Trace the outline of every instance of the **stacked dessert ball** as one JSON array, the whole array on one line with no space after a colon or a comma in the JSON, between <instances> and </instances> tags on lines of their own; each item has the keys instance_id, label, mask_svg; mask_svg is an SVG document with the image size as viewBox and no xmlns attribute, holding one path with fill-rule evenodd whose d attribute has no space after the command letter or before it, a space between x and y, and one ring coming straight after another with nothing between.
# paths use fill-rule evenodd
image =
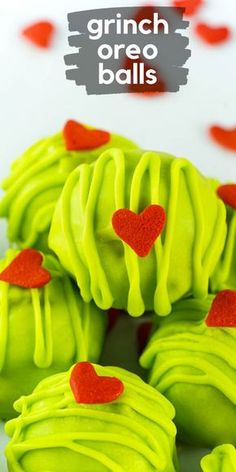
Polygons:
<instances>
[{"instance_id":1,"label":"stacked dessert ball","mask_svg":"<svg viewBox=\"0 0 236 472\"><path fill-rule=\"evenodd\" d=\"M0 215L7 218L9 239L17 247L8 251L0 267L0 415L4 420L13 417L13 402L17 417L6 424L6 432L12 438L5 451L10 472L38 472L43 469L52 472L160 471L171 472L178 470L175 436L184 442L216 449L202 460L202 470L232 472L236 469L235 449L236 441L236 233L236 186L232 184L222 186L202 176L188 160L158 152L141 150L129 140L69 120L61 133L36 144L13 164L11 175L4 183L5 192L0 203ZM133 317L139 317L148 312L153 320L152 332L140 360L141 365L149 371L148 384L132 373L116 367L104 367L93 363L99 361L107 324L106 312L109 308L124 310Z\"/></svg>"}]
</instances>

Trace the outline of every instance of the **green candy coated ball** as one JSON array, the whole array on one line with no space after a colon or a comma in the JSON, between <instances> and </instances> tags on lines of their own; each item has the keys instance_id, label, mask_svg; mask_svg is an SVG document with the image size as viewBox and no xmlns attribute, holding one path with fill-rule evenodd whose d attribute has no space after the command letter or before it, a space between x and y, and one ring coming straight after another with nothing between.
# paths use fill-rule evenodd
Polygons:
<instances>
[{"instance_id":1,"label":"green candy coated ball","mask_svg":"<svg viewBox=\"0 0 236 472\"><path fill-rule=\"evenodd\" d=\"M49 237L50 248L56 253L64 267L76 280L84 300L88 303L92 298L100 308L106 309L111 307L125 309L133 316L140 316L146 311L152 310L161 315L170 314L172 303L189 294L197 298L204 298L208 293L209 280L222 252L226 234L225 206L217 197L210 184L189 161L171 156L167 154L140 150L125 152L119 149L112 149L102 153L95 163L81 165L71 173L65 185L55 211ZM138 257L134 250L119 238L112 227L112 216L117 209L127 208L138 214L151 204L159 204L165 209L167 220L165 228L146 257Z\"/></svg>"},{"instance_id":2,"label":"green candy coated ball","mask_svg":"<svg viewBox=\"0 0 236 472\"><path fill-rule=\"evenodd\" d=\"M97 375L116 377L124 383L124 393L114 401L106 404L82 404L76 403L69 383L70 377L70 372L54 375L42 381L30 396L21 398L15 405L20 416L6 424L6 433L12 438L6 449L9 472L35 472L39 470L50 470L50 472L103 472L109 471L114 472L175 472L176 453L175 448L175 427L171 420L175 414L172 406L163 396L132 373L116 367L103 367L94 365Z\"/></svg>"},{"instance_id":3,"label":"green candy coated ball","mask_svg":"<svg viewBox=\"0 0 236 472\"><path fill-rule=\"evenodd\" d=\"M209 327L204 323L204 319L211 305L212 296L202 302L194 300L182 300L174 305L171 316L162 322L152 335L144 352L141 357L141 365L150 370L149 383L168 398L173 404L176 410L176 416L175 420L180 438L184 441L196 445L211 447L224 443L231 443L236 445L236 342L236 328L227 328Z\"/></svg>"},{"instance_id":4,"label":"green candy coated ball","mask_svg":"<svg viewBox=\"0 0 236 472\"><path fill-rule=\"evenodd\" d=\"M46 255L43 266L50 271L52 278L48 284L39 289L26 289L11 285L5 282L0 281L0 418L5 419L14 416L13 402L22 395L29 394L39 381L47 376L69 368L75 361L90 360L96 362L99 358L101 351L107 323L106 315L92 303L88 304L84 303L77 288L66 274L54 257ZM4 260L0 261L0 272L19 254L15 250L9 250Z\"/></svg>"},{"instance_id":5,"label":"green candy coated ball","mask_svg":"<svg viewBox=\"0 0 236 472\"><path fill-rule=\"evenodd\" d=\"M137 148L136 144L129 140L121 136L111 133L109 143L91 150L71 151L66 150L62 132L50 137L41 140L36 143L25 152L12 164L10 176L4 180L3 185L4 195L0 202L0 216L8 219L8 236L10 241L16 243L20 248L34 247L46 252L48 251L48 233L56 203L59 197L65 182L71 171L84 162L92 162L97 159L101 152L110 147L117 146L125 150Z\"/></svg>"}]
</instances>

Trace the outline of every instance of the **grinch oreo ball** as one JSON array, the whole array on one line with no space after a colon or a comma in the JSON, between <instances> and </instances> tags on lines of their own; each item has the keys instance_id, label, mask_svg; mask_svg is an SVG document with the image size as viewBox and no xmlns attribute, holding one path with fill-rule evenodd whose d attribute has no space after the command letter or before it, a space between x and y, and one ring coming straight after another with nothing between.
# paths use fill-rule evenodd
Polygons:
<instances>
[{"instance_id":1,"label":"grinch oreo ball","mask_svg":"<svg viewBox=\"0 0 236 472\"><path fill-rule=\"evenodd\" d=\"M86 305L81 298L77 288L63 270L54 257L50 256L43 258L42 254L33 249L26 249L20 252L11 249L0 263L0 418L5 419L14 415L13 402L22 395L30 393L40 380L47 376L69 368L75 361L86 360L97 361L101 352L106 325L106 315L92 303Z\"/></svg>"},{"instance_id":2,"label":"grinch oreo ball","mask_svg":"<svg viewBox=\"0 0 236 472\"><path fill-rule=\"evenodd\" d=\"M137 147L134 143L121 136L85 126L70 119L66 124L62 132L47 138L43 139L35 144L19 157L12 165L10 176L4 180L3 185L4 195L0 203L0 216L8 219L8 232L9 240L22 248L33 247L46 251L48 247L47 241L49 229L54 209L64 184L70 172L82 162L93 162L103 150L115 146L125 149L131 149Z\"/></svg>"},{"instance_id":3,"label":"grinch oreo ball","mask_svg":"<svg viewBox=\"0 0 236 472\"><path fill-rule=\"evenodd\" d=\"M236 290L236 184L226 184L224 185L217 185L217 193L220 199L225 203L227 211L227 235L225 244L223 252L214 272L211 279L211 286L213 293L223 289L229 289Z\"/></svg>"},{"instance_id":4,"label":"grinch oreo ball","mask_svg":"<svg viewBox=\"0 0 236 472\"><path fill-rule=\"evenodd\" d=\"M88 303L92 298L101 309L112 307L126 310L133 316L140 316L146 311L152 310L162 316L170 313L172 303L186 295L191 294L198 299L207 296L209 280L222 252L226 233L225 206L217 197L214 190L210 184L189 161L163 153L137 150L124 152L118 148L103 152L94 164L83 164L72 172L65 185L54 214L49 239L50 248L56 253L64 267L76 280L84 300Z\"/></svg>"},{"instance_id":5,"label":"grinch oreo ball","mask_svg":"<svg viewBox=\"0 0 236 472\"><path fill-rule=\"evenodd\" d=\"M50 472L105 472L109 471L120 472L175 472L175 427L172 421L174 410L171 404L161 395L135 375L122 369L114 367L103 367L84 362L75 365L71 371L49 377L41 382L31 395L22 398L15 403L15 408L20 414L18 418L6 424L6 433L12 438L6 449L9 472L33 472L37 470L50 470Z\"/></svg>"},{"instance_id":6,"label":"grinch oreo ball","mask_svg":"<svg viewBox=\"0 0 236 472\"><path fill-rule=\"evenodd\" d=\"M174 305L171 316L164 320L152 335L145 350L141 357L141 365L150 370L149 383L168 398L173 404L176 410L176 424L180 438L186 442L204 446L211 447L228 442L236 445L236 303L236 292L226 291L219 292L214 300L210 297L204 301L190 300L182 300Z\"/></svg>"},{"instance_id":7,"label":"grinch oreo ball","mask_svg":"<svg viewBox=\"0 0 236 472\"><path fill-rule=\"evenodd\" d=\"M216 447L212 452L212 453L205 456L203 458L201 461L201 468L203 472L236 472L236 450L234 446L230 444L226 444Z\"/></svg>"}]
</instances>

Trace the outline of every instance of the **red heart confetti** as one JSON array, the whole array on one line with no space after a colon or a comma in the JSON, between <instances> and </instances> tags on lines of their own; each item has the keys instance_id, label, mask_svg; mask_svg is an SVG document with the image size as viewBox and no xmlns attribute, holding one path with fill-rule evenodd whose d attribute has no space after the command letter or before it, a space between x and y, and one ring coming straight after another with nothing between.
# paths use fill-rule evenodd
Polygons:
<instances>
[{"instance_id":1,"label":"red heart confetti","mask_svg":"<svg viewBox=\"0 0 236 472\"><path fill-rule=\"evenodd\" d=\"M75 365L72 371L70 379L70 385L77 403L88 404L100 404L113 402L121 396L124 391L124 385L117 377L98 376L92 364L88 362L80 362Z\"/></svg>"},{"instance_id":2,"label":"red heart confetti","mask_svg":"<svg viewBox=\"0 0 236 472\"><path fill-rule=\"evenodd\" d=\"M217 27L213 26L203 23L198 23L195 27L195 31L196 33L202 40L211 45L219 44L224 42L228 40L231 37L230 30L227 26L221 26Z\"/></svg>"},{"instance_id":3,"label":"red heart confetti","mask_svg":"<svg viewBox=\"0 0 236 472\"><path fill-rule=\"evenodd\" d=\"M47 284L51 279L50 272L42 267L43 257L41 253L34 249L28 249L24 250L20 252L12 262L0 273L0 280L8 283L14 285L25 288L40 288Z\"/></svg>"},{"instance_id":4,"label":"red heart confetti","mask_svg":"<svg viewBox=\"0 0 236 472\"><path fill-rule=\"evenodd\" d=\"M166 220L165 210L160 205L150 205L143 210L140 214L136 214L128 209L120 209L115 212L112 217L112 222L113 228L117 235L133 249L139 257L143 257L147 256L159 235L160 235L164 228Z\"/></svg>"},{"instance_id":5,"label":"red heart confetti","mask_svg":"<svg viewBox=\"0 0 236 472\"><path fill-rule=\"evenodd\" d=\"M219 186L217 189L217 193L219 197L223 200L225 204L230 206L235 209L236 209L236 184L226 184Z\"/></svg>"},{"instance_id":6,"label":"red heart confetti","mask_svg":"<svg viewBox=\"0 0 236 472\"><path fill-rule=\"evenodd\" d=\"M45 49L50 47L52 42L53 36L55 31L55 27L53 23L49 21L41 21L32 24L23 29L21 33L28 40L35 45L41 48Z\"/></svg>"},{"instance_id":7,"label":"red heart confetti","mask_svg":"<svg viewBox=\"0 0 236 472\"><path fill-rule=\"evenodd\" d=\"M217 294L213 301L209 312L205 322L206 322L207 326L212 327L236 327L236 291L228 290L223 290Z\"/></svg>"},{"instance_id":8,"label":"red heart confetti","mask_svg":"<svg viewBox=\"0 0 236 472\"><path fill-rule=\"evenodd\" d=\"M68 151L79 150L85 150L94 149L98 147L102 146L109 142L110 138L110 133L106 131L97 129L89 129L80 123L74 120L70 120L66 122L64 127L63 132L66 148Z\"/></svg>"},{"instance_id":9,"label":"red heart confetti","mask_svg":"<svg viewBox=\"0 0 236 472\"><path fill-rule=\"evenodd\" d=\"M152 322L150 321L146 321L141 324L138 327L137 333L138 349L139 354L141 354L146 346L147 344L148 339L150 335L152 327Z\"/></svg>"},{"instance_id":10,"label":"red heart confetti","mask_svg":"<svg viewBox=\"0 0 236 472\"><path fill-rule=\"evenodd\" d=\"M184 12L186 16L191 16L195 14L203 4L203 0L173 0L173 2L172 3L174 7L180 8L184 8L185 10L185 12Z\"/></svg>"},{"instance_id":11,"label":"red heart confetti","mask_svg":"<svg viewBox=\"0 0 236 472\"><path fill-rule=\"evenodd\" d=\"M232 151L236 151L236 128L227 129L217 125L214 125L209 128L209 133L213 140L223 147L227 149Z\"/></svg>"}]
</instances>

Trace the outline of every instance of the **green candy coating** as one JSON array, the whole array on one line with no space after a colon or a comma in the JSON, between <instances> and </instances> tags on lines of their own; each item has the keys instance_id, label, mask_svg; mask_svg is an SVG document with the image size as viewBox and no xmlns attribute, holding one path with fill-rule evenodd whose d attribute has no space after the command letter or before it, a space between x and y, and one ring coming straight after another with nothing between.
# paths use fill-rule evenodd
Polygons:
<instances>
[{"instance_id":1,"label":"green candy coating","mask_svg":"<svg viewBox=\"0 0 236 472\"><path fill-rule=\"evenodd\" d=\"M196 445L211 447L224 443L236 444L236 328L211 328L206 326L204 319L214 298L210 297L204 301L191 300L182 300L174 305L171 316L164 320L152 335L144 352L141 357L141 365L150 370L149 382L169 399L173 404L176 410L176 416L175 420L180 438L186 442Z\"/></svg>"},{"instance_id":2,"label":"green candy coating","mask_svg":"<svg viewBox=\"0 0 236 472\"><path fill-rule=\"evenodd\" d=\"M10 472L35 472L40 470L54 472L123 472L175 472L175 438L176 430L174 425L171 421L174 415L174 408L164 397L142 381L139 377L125 370L115 367L103 367L95 365L95 369L98 375L117 377L123 382L125 388L123 394L116 400L110 403L102 404L80 404L76 403L69 384L70 372L55 375L43 380L30 396L22 398L14 404L20 416L6 424L6 433L12 438L6 448L6 455Z\"/></svg>"},{"instance_id":3,"label":"green candy coating","mask_svg":"<svg viewBox=\"0 0 236 472\"><path fill-rule=\"evenodd\" d=\"M70 172L83 162L93 162L100 154L104 150L110 147L117 146L123 149L133 149L137 147L133 142L121 136L114 134L110 134L110 141L106 144L92 150L78 151L67 151L65 145L62 133L57 134L39 141L31 147L12 164L10 176L5 179L2 186L5 193L0 202L0 216L8 219L8 236L10 241L16 243L20 248L31 247L35 247L44 251L48 251L48 233L55 206L62 190L64 184Z\"/></svg>"},{"instance_id":4,"label":"green candy coating","mask_svg":"<svg viewBox=\"0 0 236 472\"><path fill-rule=\"evenodd\" d=\"M106 315L92 303L86 305L81 298L77 288L63 270L55 258L46 255L43 266L50 271L52 279L48 284L39 289L25 289L0 281L0 418L5 419L14 416L13 402L22 395L30 393L40 380L47 376L69 368L75 361L90 360L96 362L99 358L103 343L107 322ZM9 250L5 259L0 262L0 272L19 254L15 250Z\"/></svg>"},{"instance_id":5,"label":"green candy coating","mask_svg":"<svg viewBox=\"0 0 236 472\"><path fill-rule=\"evenodd\" d=\"M64 267L76 280L84 300L88 303L92 298L100 308L107 309L112 306L116 308L125 309L133 316L139 316L146 311L152 310L161 315L170 314L172 303L190 293L197 298L204 298L208 293L209 279L221 254L226 236L225 206L216 196L211 184L204 178L190 162L184 159L177 159L167 154L140 150L124 152L118 148L103 152L94 164L83 164L72 172L65 185L55 211L49 237L49 246L56 253ZM141 258L117 236L112 226L112 214L120 208L127 208L139 214L149 204L159 204L164 207L167 215L167 222L163 232L154 245L148 256Z\"/></svg>"},{"instance_id":6,"label":"green candy coating","mask_svg":"<svg viewBox=\"0 0 236 472\"><path fill-rule=\"evenodd\" d=\"M201 467L203 472L236 472L236 450L233 445L229 444L225 444L217 447L213 450L211 454L205 456L201 461Z\"/></svg>"},{"instance_id":7,"label":"green candy coating","mask_svg":"<svg viewBox=\"0 0 236 472\"><path fill-rule=\"evenodd\" d=\"M227 289L236 290L236 210L227 205L226 204L227 218L227 235L223 251L220 259L218 262L210 281L211 291L214 293L221 290ZM212 180L211 183L216 190L219 185L219 182Z\"/></svg>"}]
</instances>

